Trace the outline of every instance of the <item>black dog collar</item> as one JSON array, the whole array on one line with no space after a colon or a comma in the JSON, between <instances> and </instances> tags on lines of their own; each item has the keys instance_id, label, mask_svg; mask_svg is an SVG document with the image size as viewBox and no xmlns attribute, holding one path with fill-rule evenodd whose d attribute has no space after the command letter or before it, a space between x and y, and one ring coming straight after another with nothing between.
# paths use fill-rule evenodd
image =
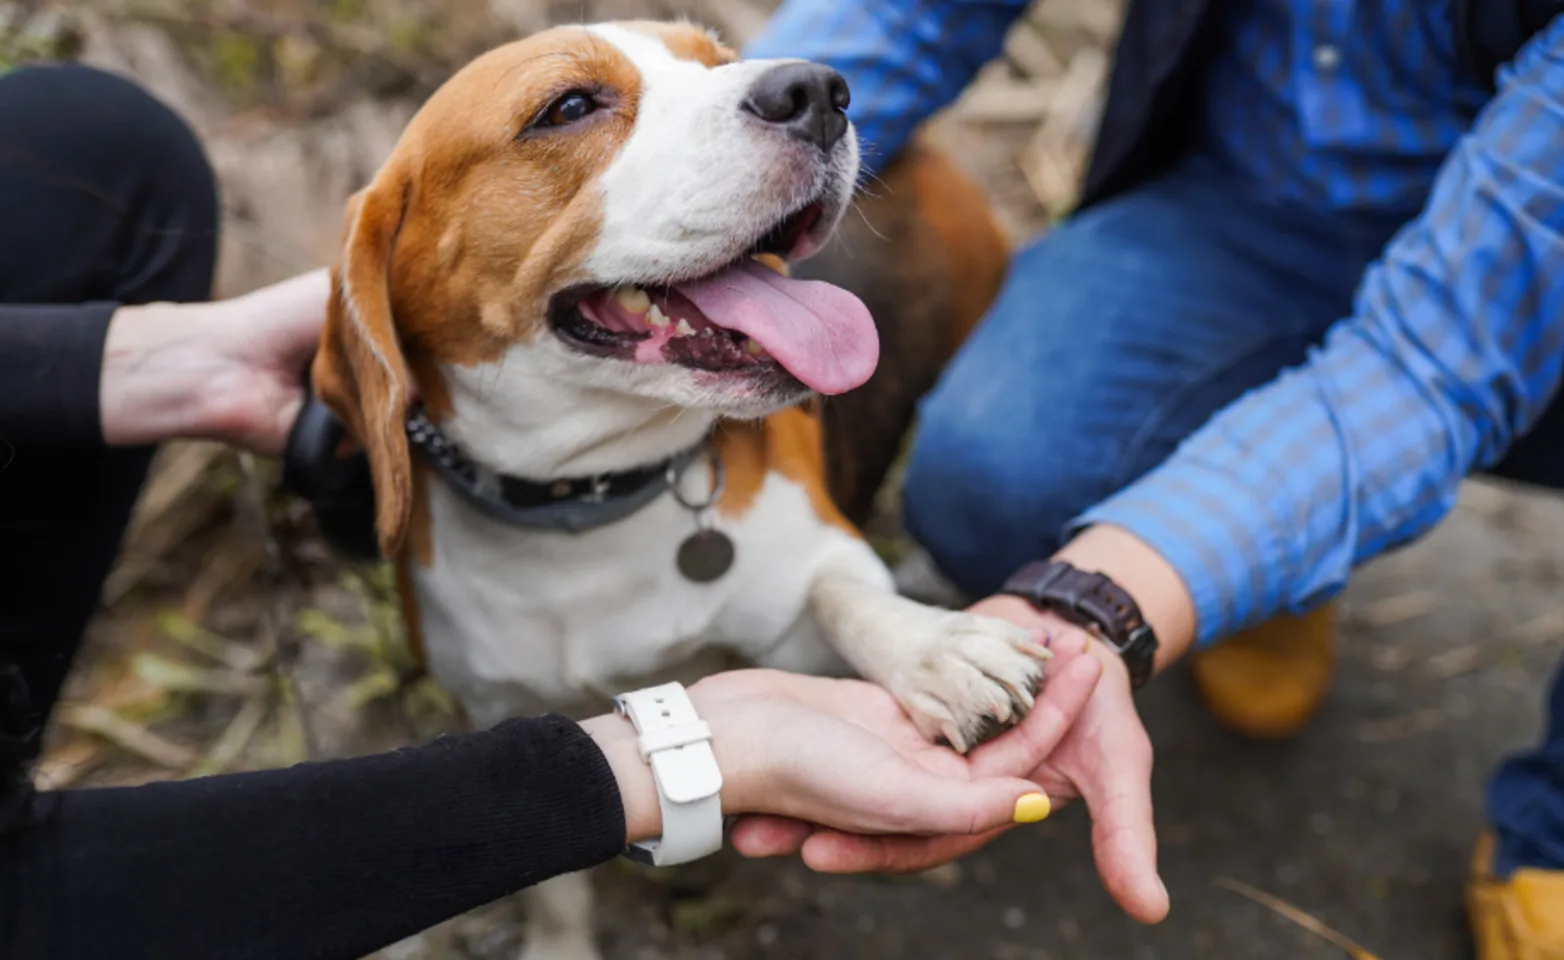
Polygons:
<instances>
[{"instance_id":1,"label":"black dog collar","mask_svg":"<svg viewBox=\"0 0 1564 960\"><path fill-rule=\"evenodd\" d=\"M659 463L622 472L541 482L497 474L474 463L429 420L422 408L415 408L406 425L408 436L451 487L476 508L505 523L528 528L580 532L609 524L635 513L671 488L689 465L705 450L706 442ZM367 457L361 452L342 459L336 453L347 434L346 427L316 396L310 395L290 434L284 457L284 485L309 502L327 541L347 555L364 559L380 557L375 530L374 492Z\"/></svg>"},{"instance_id":2,"label":"black dog collar","mask_svg":"<svg viewBox=\"0 0 1564 960\"><path fill-rule=\"evenodd\" d=\"M508 524L530 528L580 532L613 523L636 512L666 491L705 448L705 442L659 463L631 470L540 482L496 473L473 462L429 419L422 408L417 406L407 420L407 433L411 443L425 453L430 463L459 494L483 512Z\"/></svg>"}]
</instances>

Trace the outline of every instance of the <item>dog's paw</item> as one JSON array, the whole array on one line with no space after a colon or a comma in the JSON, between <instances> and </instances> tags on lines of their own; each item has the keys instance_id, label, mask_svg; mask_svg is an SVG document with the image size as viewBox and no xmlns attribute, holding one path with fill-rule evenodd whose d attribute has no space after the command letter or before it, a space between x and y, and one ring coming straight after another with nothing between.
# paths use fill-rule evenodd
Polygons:
<instances>
[{"instance_id":1,"label":"dog's paw","mask_svg":"<svg viewBox=\"0 0 1564 960\"><path fill-rule=\"evenodd\" d=\"M903 633L898 639L908 657L887 685L925 737L944 740L962 754L1022 719L1031 708L1045 677L1045 662L1053 655L1025 630L1003 620L918 606L901 617Z\"/></svg>"}]
</instances>

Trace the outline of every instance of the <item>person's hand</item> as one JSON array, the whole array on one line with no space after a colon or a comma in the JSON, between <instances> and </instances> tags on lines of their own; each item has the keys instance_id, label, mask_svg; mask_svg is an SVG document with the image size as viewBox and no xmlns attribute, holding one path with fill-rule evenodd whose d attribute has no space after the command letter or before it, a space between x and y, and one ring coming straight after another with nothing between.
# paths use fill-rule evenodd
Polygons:
<instances>
[{"instance_id":1,"label":"person's hand","mask_svg":"<svg viewBox=\"0 0 1564 960\"><path fill-rule=\"evenodd\" d=\"M111 446L143 445L176 438L216 439L265 455L279 454L302 407L308 362L318 343L330 292L329 274L323 268L230 300L198 304L158 303L117 309L108 329L100 393L103 440Z\"/></svg>"},{"instance_id":2,"label":"person's hand","mask_svg":"<svg viewBox=\"0 0 1564 960\"><path fill-rule=\"evenodd\" d=\"M968 759L925 741L889 694L872 684L759 670L737 671L709 677L689 689L693 701L713 730L712 745L724 778L722 798L724 813L766 815L749 825L764 831L832 829L858 835L975 835L1041 819L1050 807L1035 785L1016 775L1035 768L1086 704L1101 671L1096 661L1084 656L1057 656L1048 695L1021 725L984 745ZM582 724L603 747L621 787L631 841L658 835L660 820L656 791L646 764L636 754L634 727L621 718L605 715ZM742 820L733 832L734 846L744 854L746 825ZM970 761L982 756L989 773L975 776Z\"/></svg>"},{"instance_id":3,"label":"person's hand","mask_svg":"<svg viewBox=\"0 0 1564 960\"><path fill-rule=\"evenodd\" d=\"M1157 923L1168 914L1168 895L1158 875L1150 787L1152 748L1133 701L1127 669L1118 657L1076 627L1056 617L1038 612L1019 597L993 597L972 607L973 612L1005 619L1027 628L1047 631L1053 638L1052 649L1084 649L1105 668L1091 698L1043 761L1027 775L1057 803L1083 796L1093 821L1093 846L1098 869L1106 888L1125 911L1141 922ZM811 846L809 865L826 872L901 872L926 869L973 851L998 835L956 835L930 838L854 836L846 833L816 831L807 839L778 825L769 825L746 841L771 855ZM981 777L993 774L994 755L975 753L971 759L972 775Z\"/></svg>"}]
</instances>

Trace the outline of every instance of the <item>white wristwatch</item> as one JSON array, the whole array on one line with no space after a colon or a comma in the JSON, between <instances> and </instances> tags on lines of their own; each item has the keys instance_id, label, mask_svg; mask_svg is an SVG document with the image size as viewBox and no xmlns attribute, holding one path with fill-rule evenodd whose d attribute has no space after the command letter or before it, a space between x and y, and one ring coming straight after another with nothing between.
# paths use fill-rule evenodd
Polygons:
<instances>
[{"instance_id":1,"label":"white wristwatch","mask_svg":"<svg viewBox=\"0 0 1564 960\"><path fill-rule=\"evenodd\" d=\"M694 705L681 683L671 683L619 695L615 700L616 709L631 721L639 735L639 753L649 763L659 794L663 830L661 838L629 846L624 853L633 860L659 866L685 863L716 853L724 844L724 825L720 796L722 777L710 744L711 729L698 715Z\"/></svg>"}]
</instances>

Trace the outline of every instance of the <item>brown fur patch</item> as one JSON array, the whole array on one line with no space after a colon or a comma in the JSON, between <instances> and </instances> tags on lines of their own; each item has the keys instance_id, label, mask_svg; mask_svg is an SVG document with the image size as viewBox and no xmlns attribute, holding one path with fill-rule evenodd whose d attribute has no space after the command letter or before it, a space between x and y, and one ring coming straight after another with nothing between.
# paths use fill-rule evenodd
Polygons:
<instances>
[{"instance_id":1,"label":"brown fur patch","mask_svg":"<svg viewBox=\"0 0 1564 960\"><path fill-rule=\"evenodd\" d=\"M414 671L419 674L426 673L428 668L427 654L421 630L421 618L414 584L411 559L404 555L393 560L393 567L400 611Z\"/></svg>"},{"instance_id":2,"label":"brown fur patch","mask_svg":"<svg viewBox=\"0 0 1564 960\"><path fill-rule=\"evenodd\" d=\"M407 639L416 670L423 673L427 668L427 660L416 594L414 590L413 567L415 563L426 568L432 565L433 553L433 534L428 491L428 468L420 459L412 473L412 495L407 537L407 547L393 559L396 582Z\"/></svg>"},{"instance_id":3,"label":"brown fur patch","mask_svg":"<svg viewBox=\"0 0 1564 960\"><path fill-rule=\"evenodd\" d=\"M857 530L838 509L827 488L820 421L813 413L800 407L785 410L759 421L723 421L718 424L713 439L713 448L723 461L726 485L717 512L730 517L742 516L751 508L763 485L768 472L775 471L802 486L808 494L815 513L824 522L856 534Z\"/></svg>"},{"instance_id":4,"label":"brown fur patch","mask_svg":"<svg viewBox=\"0 0 1564 960\"><path fill-rule=\"evenodd\" d=\"M411 467L402 418L415 388L437 420L450 416L450 400L437 366L496 362L507 349L542 330L549 296L576 281L602 220L597 196L582 189L606 168L633 130L640 97L640 73L615 45L579 28L559 28L492 50L455 74L416 114L374 181L348 204L342 264L333 274L333 297L313 373L318 392L368 452L377 491L377 527L383 553L393 557L403 548L413 507ZM600 108L576 123L552 129L530 125L557 98L576 89L593 95Z\"/></svg>"},{"instance_id":5,"label":"brown fur patch","mask_svg":"<svg viewBox=\"0 0 1564 960\"><path fill-rule=\"evenodd\" d=\"M542 330L548 297L580 278L580 265L594 242L602 218L596 197L582 189L604 171L633 130L640 94L639 71L614 44L578 28L558 28L500 48L475 60L434 95L410 124L403 141L421 173L394 270L399 322L407 339L424 345L439 363L469 365L496 361L508 347ZM574 125L526 131L525 127L556 98L578 88L600 99L599 109Z\"/></svg>"},{"instance_id":6,"label":"brown fur patch","mask_svg":"<svg viewBox=\"0 0 1564 960\"><path fill-rule=\"evenodd\" d=\"M738 54L724 44L711 32L694 24L686 22L631 21L620 24L626 28L660 39L675 57L700 63L708 67L714 67L733 62L738 59Z\"/></svg>"}]
</instances>

